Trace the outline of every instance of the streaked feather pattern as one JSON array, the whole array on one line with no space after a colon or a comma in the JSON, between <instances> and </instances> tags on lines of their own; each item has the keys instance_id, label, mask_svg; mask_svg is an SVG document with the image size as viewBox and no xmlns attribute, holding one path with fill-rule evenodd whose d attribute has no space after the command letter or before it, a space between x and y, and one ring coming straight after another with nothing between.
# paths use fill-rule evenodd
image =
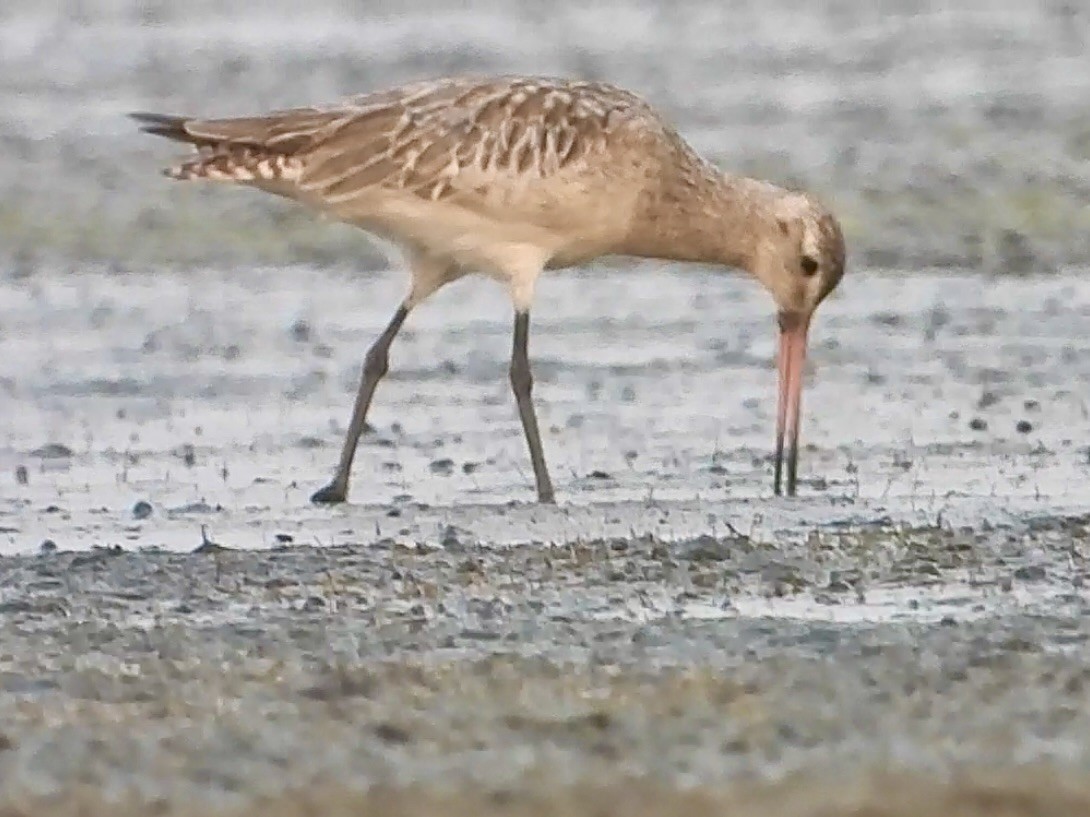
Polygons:
<instances>
[{"instance_id":1,"label":"streaked feather pattern","mask_svg":"<svg viewBox=\"0 0 1090 817\"><path fill-rule=\"evenodd\" d=\"M136 115L148 132L192 144L197 155L166 171L172 178L234 181L297 199L371 231L424 251L448 253L457 265L494 268L508 263L510 247L491 247L488 236L472 237L487 222L502 220L514 226L505 243L533 246L539 263L552 266L594 256L625 240L639 197L659 179L661 166L676 166L679 155L700 169L707 167L642 99L627 91L607 84L532 77L505 77L496 79L452 78L416 83L348 99L335 105L277 111L264 116L226 119L190 119L149 114ZM416 222L421 218L442 222L447 227L424 235ZM441 208L431 213L420 212L413 200Z\"/></svg>"},{"instance_id":2,"label":"streaked feather pattern","mask_svg":"<svg viewBox=\"0 0 1090 817\"><path fill-rule=\"evenodd\" d=\"M410 84L394 90L353 97L329 108L296 108L257 117L200 120L149 114L135 115L151 133L191 143L199 149L198 156L166 171L172 178L206 178L245 181L296 181L301 192L335 205L363 195L375 187L409 191L431 200L475 193L481 185L552 177L605 149L609 135L627 127L661 132L666 128L645 102L629 92L606 84L534 78L475 79L460 78Z\"/></svg>"}]
</instances>

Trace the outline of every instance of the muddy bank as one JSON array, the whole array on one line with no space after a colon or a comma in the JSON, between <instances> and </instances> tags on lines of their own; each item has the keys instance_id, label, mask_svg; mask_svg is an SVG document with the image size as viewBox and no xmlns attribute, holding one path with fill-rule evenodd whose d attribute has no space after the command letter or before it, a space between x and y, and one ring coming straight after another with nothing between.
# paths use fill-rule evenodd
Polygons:
<instances>
[{"instance_id":1,"label":"muddy bank","mask_svg":"<svg viewBox=\"0 0 1090 817\"><path fill-rule=\"evenodd\" d=\"M230 809L299 790L320 798L323 787L420 786L429 791L468 786L516 793L641 777L663 787L713 792L798 773L854 785L861 767L927 775L958 768L984 772L1033 764L1049 775L1090 769L1087 557L1090 530L1084 517L1044 520L992 531L871 527L819 533L796 545L731 536L670 543L628 539L498 548L454 540L433 548L408 548L382 541L356 546L236 551L207 547L195 554L110 551L41 554L0 560L4 662L0 710L5 749L0 754L4 795L10 802L68 792L77 781L99 791L190 808Z\"/></svg>"},{"instance_id":2,"label":"muddy bank","mask_svg":"<svg viewBox=\"0 0 1090 817\"><path fill-rule=\"evenodd\" d=\"M938 782L934 777L876 773L837 784L803 777L783 783L722 791L680 791L640 780L629 780L620 785L553 787L541 783L536 791L521 791L461 789L435 792L419 788L381 788L367 794L319 786L249 808L194 812L183 805L159 805L154 813L182 817L197 813L211 817L241 817L257 813L271 817L316 813L336 817L343 815L380 815L384 817L421 817L425 815L483 815L487 817L541 817L562 814L566 817L621 815L628 817L680 817L729 814L735 817L762 816L772 813L786 817L828 817L865 814L871 817L981 817L1043 817L1090 814L1090 795L1081 781L1034 768L1006 775L958 773L953 782ZM0 810L2 817L33 815L137 815L147 813L142 803L105 801L91 793L62 799L40 801Z\"/></svg>"}]
</instances>

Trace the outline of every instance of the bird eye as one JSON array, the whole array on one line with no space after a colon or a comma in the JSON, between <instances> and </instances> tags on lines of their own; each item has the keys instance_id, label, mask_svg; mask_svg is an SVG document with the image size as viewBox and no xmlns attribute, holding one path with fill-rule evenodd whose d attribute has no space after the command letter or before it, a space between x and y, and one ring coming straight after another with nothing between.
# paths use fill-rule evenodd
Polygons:
<instances>
[{"instance_id":1,"label":"bird eye","mask_svg":"<svg viewBox=\"0 0 1090 817\"><path fill-rule=\"evenodd\" d=\"M809 277L815 274L818 270L818 261L809 255L804 255L801 259L801 267L803 274Z\"/></svg>"}]
</instances>

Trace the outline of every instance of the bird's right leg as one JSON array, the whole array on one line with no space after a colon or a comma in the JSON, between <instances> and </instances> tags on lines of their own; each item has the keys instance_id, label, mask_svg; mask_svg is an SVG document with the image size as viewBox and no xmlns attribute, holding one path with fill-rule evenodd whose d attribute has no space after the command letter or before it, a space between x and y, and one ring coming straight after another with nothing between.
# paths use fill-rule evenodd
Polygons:
<instances>
[{"instance_id":1,"label":"bird's right leg","mask_svg":"<svg viewBox=\"0 0 1090 817\"><path fill-rule=\"evenodd\" d=\"M544 264L533 263L515 269L510 281L510 292L515 312L513 339L509 375L525 437L528 445L539 503L555 504L555 495L546 463L537 419L532 400L533 381L528 352L529 321L535 283Z\"/></svg>"},{"instance_id":2,"label":"bird's right leg","mask_svg":"<svg viewBox=\"0 0 1090 817\"><path fill-rule=\"evenodd\" d=\"M546 504L555 504L555 495L544 456L538 423L532 401L533 379L528 356L529 310L516 311L513 338L512 352L509 374L521 421L529 450L539 502Z\"/></svg>"},{"instance_id":3,"label":"bird's right leg","mask_svg":"<svg viewBox=\"0 0 1090 817\"><path fill-rule=\"evenodd\" d=\"M448 260L417 252L409 255L412 284L410 294L397 310L385 329L368 350L349 426L342 448L339 462L333 480L312 495L311 502L319 504L341 503L346 500L352 464L358 443L365 427L368 412L376 386L388 370L388 356L389 348L411 310L443 285L459 275L458 269Z\"/></svg>"}]
</instances>

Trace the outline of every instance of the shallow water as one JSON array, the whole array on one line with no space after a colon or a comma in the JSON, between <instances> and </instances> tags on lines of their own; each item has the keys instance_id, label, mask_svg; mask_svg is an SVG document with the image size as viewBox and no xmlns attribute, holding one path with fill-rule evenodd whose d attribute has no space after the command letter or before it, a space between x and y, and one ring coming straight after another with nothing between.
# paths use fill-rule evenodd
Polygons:
<instances>
[{"instance_id":1,"label":"shallow water","mask_svg":"<svg viewBox=\"0 0 1090 817\"><path fill-rule=\"evenodd\" d=\"M1086 383L1090 364L1073 344L1090 315L1090 294L1079 274L1027 280L945 275L855 277L823 308L814 328L805 406L802 494L796 501L772 499L770 454L774 404L774 329L766 297L750 282L716 273L646 267L555 276L542 284L531 341L545 444L563 506L535 508L525 447L505 374L511 323L502 291L488 281L469 279L443 292L414 315L392 351L392 373L381 385L355 468L348 509L314 508L306 499L330 475L350 409L363 351L384 324L405 285L401 273L346 275L294 267L135 276L84 270L77 278L55 272L6 283L1 292L0 380L6 385L0 470L6 483L0 510L7 552L34 551L46 538L74 550L100 545L194 548L203 524L217 540L235 547L269 547L282 534L312 544L391 536L429 543L452 524L488 544L650 533L673 539L708 532L708 526L798 536L811 526L889 518L897 522L971 524L1087 509ZM137 502L151 503L151 515L134 518Z\"/></svg>"}]
</instances>

